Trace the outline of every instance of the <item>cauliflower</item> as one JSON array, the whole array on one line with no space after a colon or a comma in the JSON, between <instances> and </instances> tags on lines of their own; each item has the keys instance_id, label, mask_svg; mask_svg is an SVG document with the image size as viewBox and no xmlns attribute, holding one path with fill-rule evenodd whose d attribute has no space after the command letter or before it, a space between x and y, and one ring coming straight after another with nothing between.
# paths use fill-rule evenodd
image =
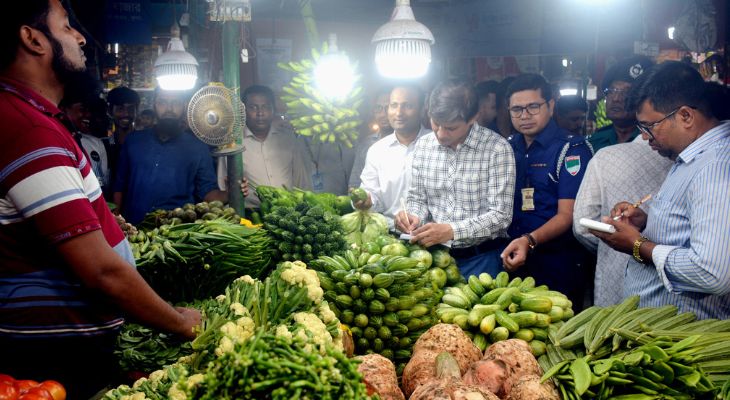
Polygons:
<instances>
[{"instance_id":1,"label":"cauliflower","mask_svg":"<svg viewBox=\"0 0 730 400\"><path fill-rule=\"evenodd\" d=\"M137 389L138 388L144 383L148 380L147 378L143 377L134 382L134 383L132 387L133 389Z\"/></svg>"},{"instance_id":2,"label":"cauliflower","mask_svg":"<svg viewBox=\"0 0 730 400\"><path fill-rule=\"evenodd\" d=\"M239 344L244 342L254 335L255 327L254 321L249 317L240 317L236 322L230 321L226 322L220 329L223 335L220 340L218 347L214 351L217 356L221 356L226 353L232 352L235 344Z\"/></svg>"},{"instance_id":3,"label":"cauliflower","mask_svg":"<svg viewBox=\"0 0 730 400\"><path fill-rule=\"evenodd\" d=\"M214 299L220 303L221 303L225 302L226 298L226 296L222 294L220 295L219 295Z\"/></svg>"},{"instance_id":4,"label":"cauliflower","mask_svg":"<svg viewBox=\"0 0 730 400\"><path fill-rule=\"evenodd\" d=\"M234 315L239 316L247 315L248 314L248 310L241 304L237 302L233 302L230 306L231 311L233 311Z\"/></svg>"},{"instance_id":5,"label":"cauliflower","mask_svg":"<svg viewBox=\"0 0 730 400\"><path fill-rule=\"evenodd\" d=\"M333 321L337 318L335 314L329 307L328 303L326 302L322 302L319 306L319 314L321 318L322 321L326 324L328 324Z\"/></svg>"},{"instance_id":6,"label":"cauliflower","mask_svg":"<svg viewBox=\"0 0 730 400\"><path fill-rule=\"evenodd\" d=\"M296 337L300 338L306 342L315 345L321 354L326 354L326 350L325 346L328 344L333 344L333 339L322 320L314 314L305 312L294 313L293 317L294 321L298 324L299 328L296 332ZM308 343L305 347L306 350L311 351L313 347Z\"/></svg>"},{"instance_id":7,"label":"cauliflower","mask_svg":"<svg viewBox=\"0 0 730 400\"><path fill-rule=\"evenodd\" d=\"M191 376L187 378L186 383L188 387L197 385L203 382L204 380L204 375L200 373Z\"/></svg>"},{"instance_id":8,"label":"cauliflower","mask_svg":"<svg viewBox=\"0 0 730 400\"><path fill-rule=\"evenodd\" d=\"M178 387L177 385L172 385L169 390L168 393L168 398L171 400L187 400L187 396L185 392L179 388Z\"/></svg>"},{"instance_id":9,"label":"cauliflower","mask_svg":"<svg viewBox=\"0 0 730 400\"><path fill-rule=\"evenodd\" d=\"M255 280L249 275L245 275L236 279L234 282L243 282L248 284L253 285L255 284Z\"/></svg>"},{"instance_id":10,"label":"cauliflower","mask_svg":"<svg viewBox=\"0 0 730 400\"><path fill-rule=\"evenodd\" d=\"M139 392L141 393L135 393L135 394L131 396L130 400L143 400L147 399L145 393Z\"/></svg>"},{"instance_id":11,"label":"cauliflower","mask_svg":"<svg viewBox=\"0 0 730 400\"><path fill-rule=\"evenodd\" d=\"M167 377L167 371L165 370L156 370L149 375L149 380L152 382L156 382L161 380L162 379Z\"/></svg>"},{"instance_id":12,"label":"cauliflower","mask_svg":"<svg viewBox=\"0 0 730 400\"><path fill-rule=\"evenodd\" d=\"M307 290L307 297L316 304L319 304L322 300L323 294L323 290L321 289L319 279L315 271L307 268L306 264L300 261L296 261L292 262L285 262L283 266L284 268L281 273L281 279L290 284L296 286L305 286Z\"/></svg>"},{"instance_id":13,"label":"cauliflower","mask_svg":"<svg viewBox=\"0 0 730 400\"><path fill-rule=\"evenodd\" d=\"M219 357L227 353L233 352L234 348L234 343L229 337L225 336L219 341L219 346L215 349L214 353Z\"/></svg>"},{"instance_id":14,"label":"cauliflower","mask_svg":"<svg viewBox=\"0 0 730 400\"><path fill-rule=\"evenodd\" d=\"M292 339L293 337L292 333L289 330L285 325L279 325L276 330L275 334L279 337L283 337L288 339Z\"/></svg>"}]
</instances>

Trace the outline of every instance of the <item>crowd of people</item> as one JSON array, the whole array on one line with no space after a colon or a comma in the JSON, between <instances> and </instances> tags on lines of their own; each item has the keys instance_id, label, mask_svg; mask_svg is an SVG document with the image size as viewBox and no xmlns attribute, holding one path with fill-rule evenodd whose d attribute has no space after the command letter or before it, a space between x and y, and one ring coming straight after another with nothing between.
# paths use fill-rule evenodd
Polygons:
<instances>
[{"instance_id":1,"label":"crowd of people","mask_svg":"<svg viewBox=\"0 0 730 400\"><path fill-rule=\"evenodd\" d=\"M275 93L267 86L253 85L241 93L246 109L242 190L249 208L260 204L250 185L284 186L343 194L359 186L369 195L353 206L385 214L392 229L425 246L448 245L463 275L507 271L513 276L528 276L568 295L577 310L588 304L611 305L632 294L641 294L641 306L672 304L705 318L730 318L730 134L726 90L704 82L692 65L669 61L656 65L642 58L618 63L606 75L603 86L610 125L586 136L587 102L576 96L556 96L552 86L539 74L525 74L495 82L443 81L427 94L419 84L405 83L374 91L362 138L353 148L313 142L298 135L284 119L277 118ZM130 246L118 226L108 204L134 225L155 208L169 209L199 201L226 200L226 158L214 159L209 149L186 128L185 110L192 93L155 89L152 109L139 112L140 96L128 87L113 88L104 98L98 85L85 74L84 37L69 25L67 12L60 0L30 0L17 4L0 34L0 303L0 371L25 378L62 380L74 398L86 398L105 385L113 365L111 346L124 317L191 339L201 316L197 310L171 307L136 272ZM580 226L582 217L613 225L614 233L599 232ZM75 369L57 360L74 359Z\"/></svg>"}]
</instances>

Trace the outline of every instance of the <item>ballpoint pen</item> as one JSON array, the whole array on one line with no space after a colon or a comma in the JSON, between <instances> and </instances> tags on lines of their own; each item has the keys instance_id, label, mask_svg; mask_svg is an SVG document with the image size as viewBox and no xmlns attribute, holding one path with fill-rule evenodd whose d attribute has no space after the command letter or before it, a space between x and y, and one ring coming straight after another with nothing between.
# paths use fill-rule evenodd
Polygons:
<instances>
[{"instance_id":1,"label":"ballpoint pen","mask_svg":"<svg viewBox=\"0 0 730 400\"><path fill-rule=\"evenodd\" d=\"M403 198L401 197L400 201L402 209L403 213L404 212L408 225L409 229L410 227L410 221L406 207L406 204ZM410 234L411 232L409 231L408 233Z\"/></svg>"},{"instance_id":2,"label":"ballpoint pen","mask_svg":"<svg viewBox=\"0 0 730 400\"><path fill-rule=\"evenodd\" d=\"M651 194L648 194L640 200L632 205L634 208L638 208L641 205L653 197L652 196ZM620 218L624 216L622 211L622 213L612 218L615 221L619 220Z\"/></svg>"}]
</instances>

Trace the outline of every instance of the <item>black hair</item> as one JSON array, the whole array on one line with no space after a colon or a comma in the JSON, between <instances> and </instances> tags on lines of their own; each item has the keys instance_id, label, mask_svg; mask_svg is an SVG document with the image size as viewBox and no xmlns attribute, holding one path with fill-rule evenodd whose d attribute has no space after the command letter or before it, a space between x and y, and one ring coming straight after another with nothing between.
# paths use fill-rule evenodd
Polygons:
<instances>
[{"instance_id":1,"label":"black hair","mask_svg":"<svg viewBox=\"0 0 730 400\"><path fill-rule=\"evenodd\" d=\"M546 81L544 77L538 74L522 74L515 78L515 80L508 86L505 96L507 104L513 94L521 91L532 90L539 90L543 99L549 102L552 98L552 92L551 85Z\"/></svg>"},{"instance_id":2,"label":"black hair","mask_svg":"<svg viewBox=\"0 0 730 400\"><path fill-rule=\"evenodd\" d=\"M707 117L712 117L712 112L707 95L707 86L699 72L695 70L692 66L682 62L672 61L666 61L651 68L640 76L633 84L626 103L630 109L639 110L641 105L646 101L650 102L655 110L662 113L668 113L682 106L691 106Z\"/></svg>"},{"instance_id":3,"label":"black hair","mask_svg":"<svg viewBox=\"0 0 730 400\"><path fill-rule=\"evenodd\" d=\"M139 106L140 102L140 98L138 93L132 89L127 87L121 86L113 89L107 94L107 101L110 107L116 105L133 104Z\"/></svg>"},{"instance_id":4,"label":"black hair","mask_svg":"<svg viewBox=\"0 0 730 400\"><path fill-rule=\"evenodd\" d=\"M486 81L482 81L476 84L475 89L478 99L481 100L485 99L489 94L494 93L496 98L499 88L499 82L492 80L488 80Z\"/></svg>"},{"instance_id":5,"label":"black hair","mask_svg":"<svg viewBox=\"0 0 730 400\"><path fill-rule=\"evenodd\" d=\"M426 103L426 97L425 93L422 88L418 85L413 83L401 83L393 86L391 92L396 89L400 88L409 90L415 92L418 100L419 109L423 109Z\"/></svg>"},{"instance_id":6,"label":"black hair","mask_svg":"<svg viewBox=\"0 0 730 400\"><path fill-rule=\"evenodd\" d=\"M154 110L150 109L146 109L142 111L141 110L140 116L148 116L153 118L155 117L155 113Z\"/></svg>"},{"instance_id":7,"label":"black hair","mask_svg":"<svg viewBox=\"0 0 730 400\"><path fill-rule=\"evenodd\" d=\"M274 93L270 87L262 85L252 85L245 89L242 95L242 101L246 104L249 98L253 95L262 95L266 97L269 101L273 109L276 105L276 102Z\"/></svg>"},{"instance_id":8,"label":"black hair","mask_svg":"<svg viewBox=\"0 0 730 400\"><path fill-rule=\"evenodd\" d=\"M580 96L576 95L567 95L565 96L561 96L556 102L556 111L558 114L563 116L572 111L577 110L587 112L588 107L585 99Z\"/></svg>"},{"instance_id":9,"label":"black hair","mask_svg":"<svg viewBox=\"0 0 730 400\"><path fill-rule=\"evenodd\" d=\"M477 115L479 108L478 100L473 85L464 80L456 80L455 79L445 81L437 85L430 94L428 110L429 116L435 121L441 123L448 123L458 121L462 121L467 122L471 120Z\"/></svg>"},{"instance_id":10,"label":"black hair","mask_svg":"<svg viewBox=\"0 0 730 400\"><path fill-rule=\"evenodd\" d=\"M35 28L45 33L49 32L47 22L48 14L50 10L50 0L26 0L18 2L13 2L11 7L6 7L5 12L5 19L0 26L0 70L4 70L12 64L15 59L20 41L20 28L25 25Z\"/></svg>"}]
</instances>

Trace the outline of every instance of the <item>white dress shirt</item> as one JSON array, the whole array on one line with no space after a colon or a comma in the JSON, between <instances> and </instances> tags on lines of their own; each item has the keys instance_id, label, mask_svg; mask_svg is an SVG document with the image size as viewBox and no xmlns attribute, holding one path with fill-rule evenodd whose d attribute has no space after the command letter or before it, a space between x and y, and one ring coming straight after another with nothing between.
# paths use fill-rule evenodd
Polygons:
<instances>
[{"instance_id":1,"label":"white dress shirt","mask_svg":"<svg viewBox=\"0 0 730 400\"><path fill-rule=\"evenodd\" d=\"M392 230L394 223L394 217L401 209L401 198L405 201L407 196L410 182L410 169L417 141L422 137L434 132L421 128L415 140L406 146L399 141L395 133L390 134L374 143L367 152L365 164L361 176L361 187L370 194L373 205L372 210L381 213L388 219L389 226Z\"/></svg>"},{"instance_id":2,"label":"white dress shirt","mask_svg":"<svg viewBox=\"0 0 730 400\"><path fill-rule=\"evenodd\" d=\"M308 151L303 139L281 124L274 122L269 133L263 141L259 139L246 127L243 140L243 169L244 175L253 187L260 185L279 187L285 186L289 188L295 187L311 191L311 180L312 166ZM226 174L226 158L221 157L218 167L219 186L223 186L222 182ZM254 190L250 190L246 202L246 207L258 207L260 202Z\"/></svg>"}]
</instances>

